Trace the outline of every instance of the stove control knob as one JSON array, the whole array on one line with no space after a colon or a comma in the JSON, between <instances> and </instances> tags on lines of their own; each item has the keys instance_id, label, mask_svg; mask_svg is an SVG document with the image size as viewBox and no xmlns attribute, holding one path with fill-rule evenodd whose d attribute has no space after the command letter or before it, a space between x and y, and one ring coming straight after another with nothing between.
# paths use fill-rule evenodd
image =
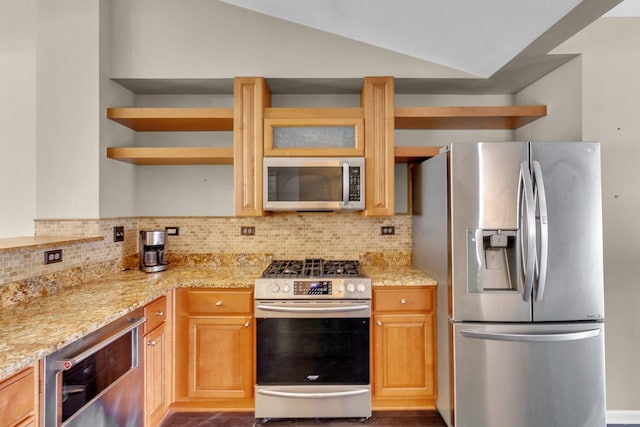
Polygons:
<instances>
[{"instance_id":1,"label":"stove control knob","mask_svg":"<svg viewBox=\"0 0 640 427\"><path fill-rule=\"evenodd\" d=\"M273 284L271 288L272 293L278 293L280 289L280 286L277 284Z\"/></svg>"},{"instance_id":2,"label":"stove control knob","mask_svg":"<svg viewBox=\"0 0 640 427\"><path fill-rule=\"evenodd\" d=\"M342 294L343 293L345 292L345 286L343 284L339 284L341 285L338 285L337 289L338 293Z\"/></svg>"},{"instance_id":3,"label":"stove control knob","mask_svg":"<svg viewBox=\"0 0 640 427\"><path fill-rule=\"evenodd\" d=\"M355 285L351 283L347 284L347 290L349 293L353 293L355 290Z\"/></svg>"},{"instance_id":4,"label":"stove control knob","mask_svg":"<svg viewBox=\"0 0 640 427\"><path fill-rule=\"evenodd\" d=\"M289 293L290 291L290 286L288 284L284 284L282 288L283 293Z\"/></svg>"},{"instance_id":5,"label":"stove control knob","mask_svg":"<svg viewBox=\"0 0 640 427\"><path fill-rule=\"evenodd\" d=\"M357 287L357 291L360 293L364 293L366 289L365 285L363 284L358 284Z\"/></svg>"}]
</instances>

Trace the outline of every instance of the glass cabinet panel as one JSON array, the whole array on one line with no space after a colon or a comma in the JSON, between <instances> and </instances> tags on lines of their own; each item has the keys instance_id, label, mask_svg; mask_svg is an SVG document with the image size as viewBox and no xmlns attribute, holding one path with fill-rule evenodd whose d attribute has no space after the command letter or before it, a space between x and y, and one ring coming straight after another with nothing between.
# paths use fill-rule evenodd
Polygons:
<instances>
[{"instance_id":1,"label":"glass cabinet panel","mask_svg":"<svg viewBox=\"0 0 640 427\"><path fill-rule=\"evenodd\" d=\"M355 125L350 126L307 126L273 127L273 148L356 148L356 134Z\"/></svg>"},{"instance_id":2,"label":"glass cabinet panel","mask_svg":"<svg viewBox=\"0 0 640 427\"><path fill-rule=\"evenodd\" d=\"M265 118L264 156L364 156L364 132L363 119L359 117L292 118Z\"/></svg>"}]
</instances>

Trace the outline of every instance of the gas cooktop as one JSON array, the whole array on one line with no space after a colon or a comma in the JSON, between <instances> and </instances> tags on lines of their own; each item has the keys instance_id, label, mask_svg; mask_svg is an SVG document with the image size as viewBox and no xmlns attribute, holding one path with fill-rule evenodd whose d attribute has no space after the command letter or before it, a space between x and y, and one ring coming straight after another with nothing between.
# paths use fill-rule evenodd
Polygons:
<instances>
[{"instance_id":1,"label":"gas cooktop","mask_svg":"<svg viewBox=\"0 0 640 427\"><path fill-rule=\"evenodd\" d=\"M328 260L312 258L303 261L297 260L274 260L262 274L262 278L320 278L327 277L331 278L344 277L365 277L360 270L359 261L355 260Z\"/></svg>"},{"instance_id":2,"label":"gas cooktop","mask_svg":"<svg viewBox=\"0 0 640 427\"><path fill-rule=\"evenodd\" d=\"M314 258L304 260L274 260L266 269L260 278L255 280L254 295L255 300L270 299L329 299L333 300L344 299L371 299L371 279L364 276L360 269L359 260L327 260Z\"/></svg>"}]
</instances>

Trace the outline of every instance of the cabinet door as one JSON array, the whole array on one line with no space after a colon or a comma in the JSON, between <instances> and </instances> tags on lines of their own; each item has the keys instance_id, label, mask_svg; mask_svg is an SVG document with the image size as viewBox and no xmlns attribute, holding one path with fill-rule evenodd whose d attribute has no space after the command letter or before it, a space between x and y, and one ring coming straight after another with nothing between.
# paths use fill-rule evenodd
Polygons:
<instances>
[{"instance_id":1,"label":"cabinet door","mask_svg":"<svg viewBox=\"0 0 640 427\"><path fill-rule=\"evenodd\" d=\"M37 415L37 406L38 393L36 369L33 367L29 367L10 377L0 382L0 426L22 426L35 425L34 421Z\"/></svg>"},{"instance_id":2,"label":"cabinet door","mask_svg":"<svg viewBox=\"0 0 640 427\"><path fill-rule=\"evenodd\" d=\"M393 77L366 77L364 83L361 98L365 120L366 194L366 203L364 215L371 216L394 216L394 122Z\"/></svg>"},{"instance_id":3,"label":"cabinet door","mask_svg":"<svg viewBox=\"0 0 640 427\"><path fill-rule=\"evenodd\" d=\"M374 315L374 398L435 398L434 351L434 323L433 314L416 314L388 315Z\"/></svg>"},{"instance_id":4,"label":"cabinet door","mask_svg":"<svg viewBox=\"0 0 640 427\"><path fill-rule=\"evenodd\" d=\"M189 397L214 399L225 398L251 398L253 385L252 374L252 328L251 317L243 316L224 316L216 317L190 317L188 324L189 331L188 378L188 391Z\"/></svg>"},{"instance_id":5,"label":"cabinet door","mask_svg":"<svg viewBox=\"0 0 640 427\"><path fill-rule=\"evenodd\" d=\"M361 157L364 153L364 124L361 108L352 109L313 109L315 117L296 117L303 110L293 109L268 109L266 114L282 116L289 114L293 117L273 117L265 118L264 123L265 135L264 139L265 145L264 156L357 156Z\"/></svg>"},{"instance_id":6,"label":"cabinet door","mask_svg":"<svg viewBox=\"0 0 640 427\"><path fill-rule=\"evenodd\" d=\"M151 426L158 425L168 405L167 387L166 382L168 378L167 365L166 361L168 356L166 327L162 326L145 336L145 412L147 421L146 425Z\"/></svg>"},{"instance_id":7,"label":"cabinet door","mask_svg":"<svg viewBox=\"0 0 640 427\"><path fill-rule=\"evenodd\" d=\"M235 216L260 216L264 215L262 208L262 169L263 147L263 109L271 104L271 96L264 78L234 78L234 172Z\"/></svg>"}]
</instances>

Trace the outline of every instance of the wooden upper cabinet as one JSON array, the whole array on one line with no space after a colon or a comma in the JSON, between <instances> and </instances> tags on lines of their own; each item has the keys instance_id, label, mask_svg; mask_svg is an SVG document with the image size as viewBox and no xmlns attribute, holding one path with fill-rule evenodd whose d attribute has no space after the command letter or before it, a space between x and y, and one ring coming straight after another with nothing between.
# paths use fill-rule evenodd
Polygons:
<instances>
[{"instance_id":1,"label":"wooden upper cabinet","mask_svg":"<svg viewBox=\"0 0 640 427\"><path fill-rule=\"evenodd\" d=\"M361 101L364 112L365 124L365 207L364 216L389 216L394 215L394 85L392 77L365 77L361 97Z\"/></svg>"},{"instance_id":2,"label":"wooden upper cabinet","mask_svg":"<svg viewBox=\"0 0 640 427\"><path fill-rule=\"evenodd\" d=\"M269 108L265 110L264 125L264 156L334 156L351 157L364 155L364 131L363 110L359 108Z\"/></svg>"},{"instance_id":3,"label":"wooden upper cabinet","mask_svg":"<svg viewBox=\"0 0 640 427\"><path fill-rule=\"evenodd\" d=\"M271 95L264 78L258 77L234 78L234 81L234 175L235 216L260 216L264 215L262 199L263 143L263 116L265 108L269 107L271 103Z\"/></svg>"}]
</instances>

